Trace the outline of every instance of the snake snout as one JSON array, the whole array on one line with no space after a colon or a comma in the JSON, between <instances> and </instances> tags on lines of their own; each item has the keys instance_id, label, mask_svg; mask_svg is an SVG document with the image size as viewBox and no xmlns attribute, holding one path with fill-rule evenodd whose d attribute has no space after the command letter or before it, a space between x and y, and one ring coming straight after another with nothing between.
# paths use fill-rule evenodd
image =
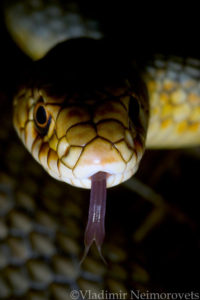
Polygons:
<instances>
[{"instance_id":1,"label":"snake snout","mask_svg":"<svg viewBox=\"0 0 200 300\"><path fill-rule=\"evenodd\" d=\"M74 176L81 178L89 177L98 172L103 171L111 174L116 173L120 173L124 172L126 165L116 148L108 141L100 137L98 137L95 139L85 147L77 165L74 170Z\"/></svg>"},{"instance_id":2,"label":"snake snout","mask_svg":"<svg viewBox=\"0 0 200 300\"><path fill-rule=\"evenodd\" d=\"M112 187L126 180L136 172L139 159L138 153L140 152L138 141L138 137L134 129L129 126L129 118L128 113L122 105L117 102L110 102L101 104L94 109L92 114L90 114L90 108L86 109L78 106L65 108L58 114L56 125L56 133L59 139L57 148L60 161L58 167L60 174L60 179L75 186L87 188L91 188L91 177L98 172L104 172L108 174L107 183L107 187Z\"/></svg>"}]
</instances>

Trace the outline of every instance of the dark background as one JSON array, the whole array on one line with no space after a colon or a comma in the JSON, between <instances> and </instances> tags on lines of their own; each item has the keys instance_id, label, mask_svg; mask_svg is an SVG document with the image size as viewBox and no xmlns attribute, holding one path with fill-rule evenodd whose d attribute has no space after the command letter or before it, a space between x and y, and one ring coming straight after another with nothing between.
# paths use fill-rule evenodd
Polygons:
<instances>
[{"instance_id":1,"label":"dark background","mask_svg":"<svg viewBox=\"0 0 200 300\"><path fill-rule=\"evenodd\" d=\"M199 189L200 155L199 148L168 151L147 151L141 164L141 168L135 177L146 186L151 188L155 192L162 196L164 200L170 208L166 218L152 231L147 236L141 243L132 242L133 227L138 225L145 216L152 208L147 199L138 191L130 191L122 186L109 190L108 195L107 224L107 242L115 242L117 238L114 233L118 232L126 237L126 249L129 256L136 256L139 261L145 268L150 275L150 282L148 288L161 291L199 291L199 204L200 194ZM153 53L163 53L200 58L200 38L199 9L197 4L186 2L181 2L179 7L175 7L175 2L164 1L159 3L127 1L112 2L104 1L84 1L83 10L88 14L98 18L107 37L114 39L118 44L120 49L126 49L129 53L133 52L146 54ZM9 93L22 66L26 65L28 60L12 41L7 32L3 22L3 15L1 15L0 28L1 45L0 49L1 75L0 87L2 98ZM128 271L130 261L128 260L125 267ZM133 283L130 279L128 287L133 287ZM87 197L87 192L83 190L83 195ZM87 207L85 211L87 216Z\"/></svg>"}]
</instances>

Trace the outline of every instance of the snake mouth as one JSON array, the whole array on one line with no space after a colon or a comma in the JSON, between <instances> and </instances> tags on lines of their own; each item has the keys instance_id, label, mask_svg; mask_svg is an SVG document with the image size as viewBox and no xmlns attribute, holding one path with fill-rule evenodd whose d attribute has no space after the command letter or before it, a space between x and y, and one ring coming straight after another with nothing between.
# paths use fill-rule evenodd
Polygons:
<instances>
[{"instance_id":1,"label":"snake mouth","mask_svg":"<svg viewBox=\"0 0 200 300\"><path fill-rule=\"evenodd\" d=\"M62 178L62 182L63 181L74 186L87 189L91 189L92 183L92 178L96 173L101 172L105 172L106 174L106 187L108 188L116 186L121 183L127 180L133 176L137 171L139 163L138 163L133 166L134 167L128 168L123 172L115 174L110 173L103 170L93 173L88 177L86 178L75 178L75 177L70 179L68 178Z\"/></svg>"},{"instance_id":2,"label":"snake mouth","mask_svg":"<svg viewBox=\"0 0 200 300\"><path fill-rule=\"evenodd\" d=\"M134 153L127 164L121 161L112 163L103 164L88 164L83 166L83 171L79 164L78 167L79 173L75 168L76 172L74 170L69 172L67 167L61 162L59 163L60 175L61 175L58 179L63 181L74 186L83 188L87 189L91 189L92 183L92 178L96 173L101 172L106 173L106 187L108 188L113 187L127 180L136 173L140 161L140 157ZM47 170L54 178L56 174L51 174L49 170ZM84 176L82 175L83 173L84 170Z\"/></svg>"}]
</instances>

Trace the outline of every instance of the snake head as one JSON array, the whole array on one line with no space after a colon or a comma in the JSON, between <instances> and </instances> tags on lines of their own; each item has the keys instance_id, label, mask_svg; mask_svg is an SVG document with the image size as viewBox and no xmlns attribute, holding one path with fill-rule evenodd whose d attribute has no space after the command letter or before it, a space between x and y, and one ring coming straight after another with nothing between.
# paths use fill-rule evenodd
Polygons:
<instances>
[{"instance_id":1,"label":"snake head","mask_svg":"<svg viewBox=\"0 0 200 300\"><path fill-rule=\"evenodd\" d=\"M105 172L108 174L106 183L107 187L112 187L119 184L128 179L136 172L144 150L145 133L143 128L134 115L134 111L130 113L130 109L137 110L136 105L138 105L139 100L129 95L116 98L109 96L101 100L98 94L94 94L92 98L84 101L83 103L75 98L58 98L50 96L43 90L34 89L32 90L26 89L19 92L16 96L14 102L14 125L17 132L26 147L36 159L52 177L78 187L87 188L91 189L91 179L93 175L99 172Z\"/></svg>"}]
</instances>

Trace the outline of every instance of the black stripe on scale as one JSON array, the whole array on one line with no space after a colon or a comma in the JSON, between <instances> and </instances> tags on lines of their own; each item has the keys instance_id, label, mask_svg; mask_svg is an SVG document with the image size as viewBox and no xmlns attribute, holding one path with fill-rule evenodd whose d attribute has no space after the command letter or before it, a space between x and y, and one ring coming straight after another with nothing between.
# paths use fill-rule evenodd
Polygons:
<instances>
[{"instance_id":1,"label":"black stripe on scale","mask_svg":"<svg viewBox=\"0 0 200 300\"><path fill-rule=\"evenodd\" d=\"M97 135L97 133L96 124L92 121L90 120L88 121L79 122L70 126L66 131L65 136L68 132L68 131L77 126L82 125L86 125L87 124L93 126L94 129Z\"/></svg>"},{"instance_id":2,"label":"black stripe on scale","mask_svg":"<svg viewBox=\"0 0 200 300\"><path fill-rule=\"evenodd\" d=\"M107 122L113 121L118 123L125 129L129 129L129 127L126 127L120 120L112 118L105 118L107 119L103 119L101 120L96 123L95 122L95 126L97 126L102 123Z\"/></svg>"}]
</instances>

